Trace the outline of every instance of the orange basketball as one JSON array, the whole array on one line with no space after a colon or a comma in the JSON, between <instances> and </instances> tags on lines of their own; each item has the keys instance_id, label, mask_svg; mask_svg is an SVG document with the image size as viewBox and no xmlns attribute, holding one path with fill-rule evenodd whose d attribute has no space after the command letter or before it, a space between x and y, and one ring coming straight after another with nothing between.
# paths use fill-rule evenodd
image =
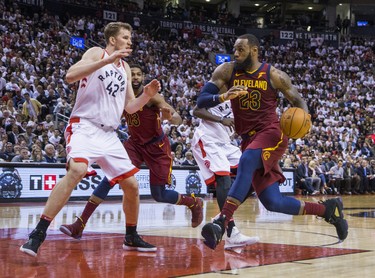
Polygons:
<instances>
[{"instance_id":1,"label":"orange basketball","mask_svg":"<svg viewBox=\"0 0 375 278\"><path fill-rule=\"evenodd\" d=\"M302 109L297 107L293 107L286 110L282 115L280 121L281 130L282 130L284 134L290 138L296 139L304 137L309 131L311 126L311 120L309 115Z\"/></svg>"}]
</instances>

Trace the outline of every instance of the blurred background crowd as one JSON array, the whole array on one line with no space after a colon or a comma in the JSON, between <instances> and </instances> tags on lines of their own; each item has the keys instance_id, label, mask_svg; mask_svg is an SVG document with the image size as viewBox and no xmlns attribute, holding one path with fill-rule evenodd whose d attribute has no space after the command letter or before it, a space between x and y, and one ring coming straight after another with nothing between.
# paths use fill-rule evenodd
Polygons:
<instances>
[{"instance_id":1,"label":"blurred background crowd","mask_svg":"<svg viewBox=\"0 0 375 278\"><path fill-rule=\"evenodd\" d=\"M375 194L375 120L374 81L375 40L346 35L341 38L339 46L305 44L294 41L281 45L275 43L271 36L261 37L261 59L288 73L308 104L313 124L310 134L302 139L290 140L289 148L280 162L280 167L296 169L297 192L305 194ZM81 36L98 45L103 45L103 20L84 15L59 17L47 10L34 14L12 2L0 1L0 137L0 159L5 162L66 163L64 129L73 106L77 84L66 84L64 77L67 69L80 58L83 52L69 44L70 35ZM128 61L143 65L146 73L146 81L156 78L162 83L161 93L183 118L182 125L176 126L164 122L163 127L171 142L174 165L196 165L191 150L191 140L199 121L192 114L197 95L216 66L209 58L211 52L231 53L235 37L221 36L214 32L207 35L196 30L188 32L173 29L167 32L160 30L157 25L145 26L135 19L133 39L133 53ZM162 16L208 21L207 16L193 10L188 13L169 7L164 15L162 10L151 8L153 1L145 1L146 5L142 11L134 3L120 6L130 11L148 13L158 13ZM222 24L242 24L221 11L215 18ZM117 129L120 140L128 140L127 126L124 118ZM291 105L280 95L278 110L279 115ZM239 146L242 139L234 133L232 143ZM118 1L112 1L114 5L118 5Z\"/></svg>"}]
</instances>

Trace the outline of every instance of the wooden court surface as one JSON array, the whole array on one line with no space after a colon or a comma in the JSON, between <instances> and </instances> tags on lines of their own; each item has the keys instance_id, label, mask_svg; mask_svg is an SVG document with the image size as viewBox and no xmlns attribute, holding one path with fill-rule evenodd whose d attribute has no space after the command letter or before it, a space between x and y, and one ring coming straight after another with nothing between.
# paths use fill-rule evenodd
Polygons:
<instances>
[{"instance_id":1,"label":"wooden court surface","mask_svg":"<svg viewBox=\"0 0 375 278\"><path fill-rule=\"evenodd\" d=\"M120 201L107 201L100 205L89 221L81 240L74 240L62 234L58 229L60 225L74 221L75 216L81 214L85 204L83 201L69 202L53 221L49 229L47 238L40 250L37 258L30 257L19 251L20 245L24 243L28 235L35 226L45 203L16 203L0 204L0 277L175 277L228 277L232 275L243 277L375 277L375 194L366 196L343 196L344 212L349 224L349 236L344 242L339 243L333 226L314 216L291 216L266 211L255 197L248 199L235 214L236 222L241 232L249 236L256 235L260 237L260 242L237 251L241 253L224 251L222 242L215 251L204 246L200 233L203 225L195 229L190 227L190 211L184 207L158 203L148 200L141 200L139 232L146 240L158 246L157 253L130 252L122 250L125 220ZM205 199L205 222L209 221L218 211L215 199ZM321 198L303 197L304 200L317 201Z\"/></svg>"}]
</instances>

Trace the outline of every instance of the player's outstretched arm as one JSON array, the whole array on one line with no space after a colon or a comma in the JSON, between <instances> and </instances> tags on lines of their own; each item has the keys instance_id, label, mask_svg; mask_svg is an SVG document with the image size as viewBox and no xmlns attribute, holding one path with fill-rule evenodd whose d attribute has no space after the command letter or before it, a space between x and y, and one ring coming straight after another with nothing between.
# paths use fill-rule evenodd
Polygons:
<instances>
[{"instance_id":1,"label":"player's outstretched arm","mask_svg":"<svg viewBox=\"0 0 375 278\"><path fill-rule=\"evenodd\" d=\"M132 89L131 89L133 96L133 98L126 102L125 111L130 114L132 114L136 112L149 102L152 97L153 97L160 91L161 87L160 83L158 80L154 79L144 87L144 89L143 94L136 98L134 97L134 93Z\"/></svg>"},{"instance_id":2,"label":"player's outstretched arm","mask_svg":"<svg viewBox=\"0 0 375 278\"><path fill-rule=\"evenodd\" d=\"M156 94L150 101L154 105L160 109L161 116L161 120L168 120L171 124L178 125L182 123L182 119L181 117L172 106L168 104L160 94Z\"/></svg>"},{"instance_id":3,"label":"player's outstretched arm","mask_svg":"<svg viewBox=\"0 0 375 278\"><path fill-rule=\"evenodd\" d=\"M101 47L92 47L84 53L80 61L70 67L66 75L66 81L69 83L73 83L80 80L85 77L91 74L102 67L108 64L113 63L121 58L128 56L132 49L126 49L113 52L111 55L103 59L102 59L104 51Z\"/></svg>"}]
</instances>

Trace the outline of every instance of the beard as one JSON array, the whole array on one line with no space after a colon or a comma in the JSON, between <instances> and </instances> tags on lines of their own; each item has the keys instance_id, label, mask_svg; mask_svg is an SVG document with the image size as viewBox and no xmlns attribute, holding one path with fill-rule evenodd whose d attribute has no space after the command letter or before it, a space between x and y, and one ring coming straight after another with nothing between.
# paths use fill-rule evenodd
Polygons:
<instances>
[{"instance_id":1,"label":"beard","mask_svg":"<svg viewBox=\"0 0 375 278\"><path fill-rule=\"evenodd\" d=\"M134 89L139 89L141 87L142 83L138 83L136 84L132 83L133 90Z\"/></svg>"},{"instance_id":2,"label":"beard","mask_svg":"<svg viewBox=\"0 0 375 278\"><path fill-rule=\"evenodd\" d=\"M251 68L253 64L251 60L250 54L243 62L239 62L235 61L234 66L234 70L239 71L246 71L246 70Z\"/></svg>"}]
</instances>

